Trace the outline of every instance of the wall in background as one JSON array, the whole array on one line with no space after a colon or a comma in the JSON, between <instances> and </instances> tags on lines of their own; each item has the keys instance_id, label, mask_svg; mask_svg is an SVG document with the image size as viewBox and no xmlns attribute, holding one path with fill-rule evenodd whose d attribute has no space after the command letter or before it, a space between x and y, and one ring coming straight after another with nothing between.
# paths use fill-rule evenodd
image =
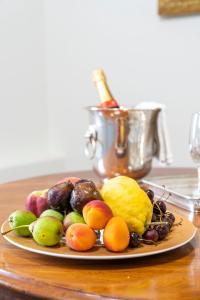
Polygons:
<instances>
[{"instance_id":1,"label":"wall in background","mask_svg":"<svg viewBox=\"0 0 200 300\"><path fill-rule=\"evenodd\" d=\"M7 181L34 175L47 173L61 167L59 160L52 156L48 143L48 116L45 81L44 27L43 6L43 1L37 0L32 1L20 0L0 0L0 101L1 105L0 112L0 181Z\"/></svg>"},{"instance_id":2,"label":"wall in background","mask_svg":"<svg viewBox=\"0 0 200 300\"><path fill-rule=\"evenodd\" d=\"M91 163L85 158L83 150L84 144L84 133L88 125L88 114L83 108L88 105L98 104L98 98L91 80L91 74L94 68L100 67L104 68L107 74L108 80L114 94L121 104L128 105L134 105L141 101L157 101L166 104L168 122L174 159L173 166L186 165L193 165L188 154L188 137L190 117L193 111L200 110L199 100L200 96L199 82L200 72L200 62L199 58L200 48L200 15L174 18L160 18L157 13L157 1L135 0L120 1L112 0L76 0L72 1L66 0L17 0L0 0L0 99L1 103L0 118L0 182L34 175L67 170L78 170L91 167Z\"/></svg>"},{"instance_id":3,"label":"wall in background","mask_svg":"<svg viewBox=\"0 0 200 300\"><path fill-rule=\"evenodd\" d=\"M101 67L105 69L112 91L121 104L133 105L141 101L154 101L165 103L167 107L167 115L175 166L186 165L193 165L188 154L188 135L190 119L192 112L200 110L200 91L199 87L200 69L199 55L200 51L200 15L174 18L160 18L157 13L157 1L135 0L118 1L114 0L103 0L99 1L89 0L60 1L46 0L45 4L47 72L47 79L50 127L50 140L57 149L56 151L63 151L66 155L66 168L71 169L85 168L90 166L83 153L83 136L88 123L87 114L83 107L98 103L97 95L91 80L91 74L94 68Z\"/></svg>"}]
</instances>

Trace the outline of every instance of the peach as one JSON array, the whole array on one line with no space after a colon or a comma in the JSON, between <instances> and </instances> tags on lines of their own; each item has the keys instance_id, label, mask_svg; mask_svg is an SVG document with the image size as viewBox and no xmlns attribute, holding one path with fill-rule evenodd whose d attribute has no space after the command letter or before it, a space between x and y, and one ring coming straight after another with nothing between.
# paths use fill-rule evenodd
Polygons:
<instances>
[{"instance_id":1,"label":"peach","mask_svg":"<svg viewBox=\"0 0 200 300\"><path fill-rule=\"evenodd\" d=\"M81 180L80 178L76 177L66 177L62 179L57 182L56 184L60 184L61 183L70 181L73 185L77 182Z\"/></svg>"},{"instance_id":2,"label":"peach","mask_svg":"<svg viewBox=\"0 0 200 300\"><path fill-rule=\"evenodd\" d=\"M112 211L111 210L109 206L104 202L100 200L93 200L89 202L88 202L83 208L82 214L83 212L83 217L86 223L87 224L92 228L96 230L98 230L103 229L110 218L113 217Z\"/></svg>"},{"instance_id":3,"label":"peach","mask_svg":"<svg viewBox=\"0 0 200 300\"><path fill-rule=\"evenodd\" d=\"M129 230L127 225L123 218L119 217L112 217L108 222L104 230L103 235L103 241L106 248L111 251L115 252L119 252L124 250L128 247L130 238Z\"/></svg>"},{"instance_id":4,"label":"peach","mask_svg":"<svg viewBox=\"0 0 200 300\"><path fill-rule=\"evenodd\" d=\"M66 243L68 247L74 250L79 251L86 251L90 249L95 245L96 239L97 237L95 232L86 224L77 223L70 226L69 226L66 232Z\"/></svg>"},{"instance_id":5,"label":"peach","mask_svg":"<svg viewBox=\"0 0 200 300\"><path fill-rule=\"evenodd\" d=\"M26 209L32 212L33 213L38 217L40 216L42 212L49 208L48 202L47 199L48 189L44 189L46 190L38 191L34 191L29 194L26 199L25 204Z\"/></svg>"}]
</instances>

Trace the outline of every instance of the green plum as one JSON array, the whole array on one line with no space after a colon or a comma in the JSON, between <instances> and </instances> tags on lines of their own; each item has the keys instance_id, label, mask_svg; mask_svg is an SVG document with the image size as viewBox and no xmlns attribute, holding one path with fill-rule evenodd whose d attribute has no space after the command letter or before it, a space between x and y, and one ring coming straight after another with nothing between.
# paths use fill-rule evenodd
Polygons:
<instances>
[{"instance_id":1,"label":"green plum","mask_svg":"<svg viewBox=\"0 0 200 300\"><path fill-rule=\"evenodd\" d=\"M64 218L64 216L59 212L55 210L51 209L48 209L44 211L40 216L40 217L49 216L54 217L58 219L62 222Z\"/></svg>"},{"instance_id":2,"label":"green plum","mask_svg":"<svg viewBox=\"0 0 200 300\"><path fill-rule=\"evenodd\" d=\"M45 246L52 246L57 245L60 241L60 240L63 235L63 226L61 221L54 217L49 216L45 216L38 219L32 224L29 227L32 232L33 238L38 244Z\"/></svg>"},{"instance_id":3,"label":"green plum","mask_svg":"<svg viewBox=\"0 0 200 300\"><path fill-rule=\"evenodd\" d=\"M31 236L31 233L28 227L28 225L35 221L37 219L35 215L32 212L24 210L16 210L8 217L9 226L11 229L10 231L14 230L14 231L17 235L24 236Z\"/></svg>"},{"instance_id":4,"label":"green plum","mask_svg":"<svg viewBox=\"0 0 200 300\"><path fill-rule=\"evenodd\" d=\"M69 226L75 223L85 223L85 222L82 215L77 212L74 211L69 213L65 216L63 223L64 231L66 231Z\"/></svg>"}]
</instances>

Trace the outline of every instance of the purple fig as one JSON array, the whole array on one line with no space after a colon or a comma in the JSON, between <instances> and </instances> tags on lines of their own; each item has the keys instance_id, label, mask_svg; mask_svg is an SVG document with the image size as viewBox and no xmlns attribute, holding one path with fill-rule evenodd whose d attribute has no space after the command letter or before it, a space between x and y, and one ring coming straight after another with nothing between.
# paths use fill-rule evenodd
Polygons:
<instances>
[{"instance_id":1,"label":"purple fig","mask_svg":"<svg viewBox=\"0 0 200 300\"><path fill-rule=\"evenodd\" d=\"M49 207L60 212L67 211L69 206L69 202L71 194L72 191L74 187L72 183L69 181L67 182L63 182L52 187L48 190L48 201Z\"/></svg>"},{"instance_id":2,"label":"purple fig","mask_svg":"<svg viewBox=\"0 0 200 300\"><path fill-rule=\"evenodd\" d=\"M74 188L71 194L70 204L71 204L72 209L76 211L81 214L83 209L84 205L93 200L102 200L102 198L95 185L93 181L87 180L83 179L85 180L81 180L76 183L75 184Z\"/></svg>"}]
</instances>

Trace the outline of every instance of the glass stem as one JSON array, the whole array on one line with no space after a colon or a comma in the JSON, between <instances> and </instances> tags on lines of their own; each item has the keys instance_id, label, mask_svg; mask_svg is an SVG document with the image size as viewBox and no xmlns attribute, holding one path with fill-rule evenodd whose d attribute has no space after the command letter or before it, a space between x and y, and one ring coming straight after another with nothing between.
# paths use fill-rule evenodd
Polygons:
<instances>
[{"instance_id":1,"label":"glass stem","mask_svg":"<svg viewBox=\"0 0 200 300\"><path fill-rule=\"evenodd\" d=\"M197 169L198 171L198 192L200 195L200 167L199 165Z\"/></svg>"}]
</instances>

